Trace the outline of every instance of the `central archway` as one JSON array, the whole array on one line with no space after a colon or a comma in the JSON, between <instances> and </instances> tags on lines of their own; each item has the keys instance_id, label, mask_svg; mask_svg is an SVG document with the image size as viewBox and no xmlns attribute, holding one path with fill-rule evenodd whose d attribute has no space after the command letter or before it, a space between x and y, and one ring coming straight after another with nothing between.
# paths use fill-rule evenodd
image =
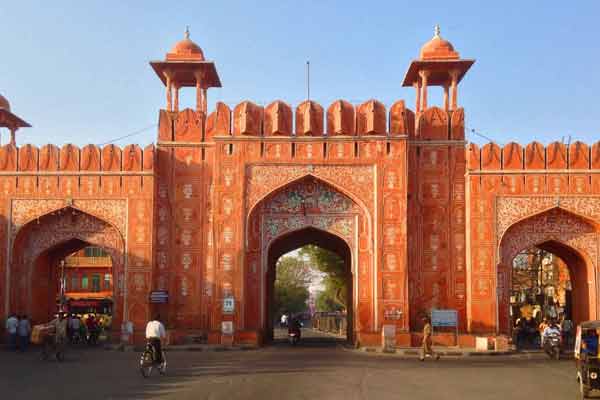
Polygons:
<instances>
[{"instance_id":1,"label":"central archway","mask_svg":"<svg viewBox=\"0 0 600 400\"><path fill-rule=\"evenodd\" d=\"M273 326L273 322L275 318L275 310L273 309L274 299L274 285L276 277L276 264L279 258L285 254L307 245L314 245L330 251L341 257L344 263L345 275L345 280L347 283L347 328L346 337L349 342L353 342L353 305L354 301L353 290L353 278L351 250L346 241L337 235L312 227L307 227L284 234L280 236L272 242L268 250L267 262L268 264L266 278L266 291L264 301L264 308L266 312L263 329L267 340L272 340Z\"/></svg>"},{"instance_id":2,"label":"central archway","mask_svg":"<svg viewBox=\"0 0 600 400\"><path fill-rule=\"evenodd\" d=\"M374 283L374 272L371 261L372 251L370 244L368 212L343 189L311 175L307 175L273 191L262 198L250 212L247 221L247 227L242 310L244 331L257 333L256 341L269 340L271 335L271 312L269 304L274 276L274 265L278 258L287 251L296 249L305 244L314 244L337 253L346 261L351 291L352 306L348 313L349 329L348 338L355 340L362 330L369 331L373 326ZM361 278L357 278L357 268L360 268Z\"/></svg>"}]
</instances>

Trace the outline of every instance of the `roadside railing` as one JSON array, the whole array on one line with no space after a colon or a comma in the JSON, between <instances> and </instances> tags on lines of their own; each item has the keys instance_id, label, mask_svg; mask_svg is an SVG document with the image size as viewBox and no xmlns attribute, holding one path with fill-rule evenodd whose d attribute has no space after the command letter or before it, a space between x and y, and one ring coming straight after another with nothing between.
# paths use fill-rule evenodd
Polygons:
<instances>
[{"instance_id":1,"label":"roadside railing","mask_svg":"<svg viewBox=\"0 0 600 400\"><path fill-rule=\"evenodd\" d=\"M325 332L337 335L346 335L347 325L347 317L345 314L337 313L321 313L317 312L313 317L312 322L315 329Z\"/></svg>"}]
</instances>

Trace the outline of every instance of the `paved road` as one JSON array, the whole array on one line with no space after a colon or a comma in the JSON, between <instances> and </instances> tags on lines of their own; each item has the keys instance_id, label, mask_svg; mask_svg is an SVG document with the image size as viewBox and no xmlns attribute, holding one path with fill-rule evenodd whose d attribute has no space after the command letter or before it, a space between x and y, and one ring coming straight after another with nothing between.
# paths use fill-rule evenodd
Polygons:
<instances>
[{"instance_id":1,"label":"paved road","mask_svg":"<svg viewBox=\"0 0 600 400\"><path fill-rule=\"evenodd\" d=\"M360 353L335 346L310 343L294 348L284 343L258 350L227 352L168 352L169 371L167 376L154 376L149 379L142 378L137 370L138 353L97 350L71 351L65 363L39 361L36 354L19 354L0 352L0 390L2 397L10 400L29 399L175 399L179 400L254 399L341 399L345 400L364 399L412 399L458 399L563 400L576 398L577 388L573 371L573 361L552 362L543 358L527 360L493 357L450 358L422 363L414 359L400 359L395 356Z\"/></svg>"}]
</instances>

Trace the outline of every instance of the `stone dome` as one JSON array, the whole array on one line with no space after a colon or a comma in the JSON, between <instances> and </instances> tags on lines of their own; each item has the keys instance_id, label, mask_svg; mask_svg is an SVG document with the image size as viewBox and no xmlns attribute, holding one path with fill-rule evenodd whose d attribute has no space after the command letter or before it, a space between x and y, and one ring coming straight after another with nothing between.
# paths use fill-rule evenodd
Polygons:
<instances>
[{"instance_id":1,"label":"stone dome","mask_svg":"<svg viewBox=\"0 0 600 400\"><path fill-rule=\"evenodd\" d=\"M440 31L439 26L436 26L435 33L434 37L429 41L423 45L420 51L420 59L424 60L439 59L459 59L459 54L455 50L452 44L448 41L444 39L440 36Z\"/></svg>"},{"instance_id":2,"label":"stone dome","mask_svg":"<svg viewBox=\"0 0 600 400\"><path fill-rule=\"evenodd\" d=\"M191 60L200 61L204 61L204 55L202 49L194 42L189 38L189 31L187 28L186 30L184 39L176 43L171 50L167 55L167 59Z\"/></svg>"},{"instance_id":3,"label":"stone dome","mask_svg":"<svg viewBox=\"0 0 600 400\"><path fill-rule=\"evenodd\" d=\"M7 111L10 111L10 104L6 98L1 95L0 96L0 109L3 109Z\"/></svg>"}]
</instances>

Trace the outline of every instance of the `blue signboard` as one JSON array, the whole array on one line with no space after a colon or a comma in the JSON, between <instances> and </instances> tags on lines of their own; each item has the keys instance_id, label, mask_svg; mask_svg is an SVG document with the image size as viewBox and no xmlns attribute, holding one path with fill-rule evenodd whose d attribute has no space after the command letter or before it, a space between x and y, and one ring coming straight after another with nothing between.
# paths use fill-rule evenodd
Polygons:
<instances>
[{"instance_id":1,"label":"blue signboard","mask_svg":"<svg viewBox=\"0 0 600 400\"><path fill-rule=\"evenodd\" d=\"M437 327L458 327L458 315L456 310L431 310L431 320L432 326Z\"/></svg>"},{"instance_id":2,"label":"blue signboard","mask_svg":"<svg viewBox=\"0 0 600 400\"><path fill-rule=\"evenodd\" d=\"M168 292L165 290L160 290L156 291L152 291L150 294L150 301L151 303L160 304L164 304L168 303Z\"/></svg>"}]
</instances>

